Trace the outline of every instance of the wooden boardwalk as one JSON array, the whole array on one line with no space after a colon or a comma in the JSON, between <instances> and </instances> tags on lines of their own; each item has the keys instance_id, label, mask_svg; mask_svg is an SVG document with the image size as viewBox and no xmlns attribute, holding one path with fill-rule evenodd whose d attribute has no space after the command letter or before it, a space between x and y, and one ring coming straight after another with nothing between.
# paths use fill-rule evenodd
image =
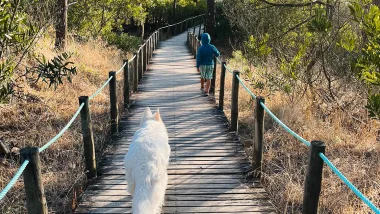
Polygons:
<instances>
[{"instance_id":1,"label":"wooden boardwalk","mask_svg":"<svg viewBox=\"0 0 380 214\"><path fill-rule=\"evenodd\" d=\"M239 141L233 133L228 132L228 126L223 115L215 109L207 97L203 97L200 90L199 77L195 68L195 62L185 46L186 34L181 34L166 41L160 43L160 47L156 50L148 72L144 76L143 82L139 87L139 91L136 100L129 113L124 116L121 121L122 130L117 139L113 144L113 150L107 153L99 169L100 174L87 189L76 213L131 213L132 197L126 192L126 183L124 178L123 159L134 133L138 127L139 121L146 106L151 107L153 113L158 107L169 134L170 145L172 150L168 172L169 178L165 204L164 213L276 213L265 191L257 180L247 178L246 171L250 169L250 165Z\"/></svg>"}]
</instances>

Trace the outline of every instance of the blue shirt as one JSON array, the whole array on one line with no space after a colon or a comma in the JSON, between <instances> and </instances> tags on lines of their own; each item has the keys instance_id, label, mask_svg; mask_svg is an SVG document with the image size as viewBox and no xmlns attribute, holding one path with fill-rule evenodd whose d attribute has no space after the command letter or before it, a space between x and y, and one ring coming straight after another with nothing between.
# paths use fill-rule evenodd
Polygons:
<instances>
[{"instance_id":1,"label":"blue shirt","mask_svg":"<svg viewBox=\"0 0 380 214\"><path fill-rule=\"evenodd\" d=\"M196 57L196 67L198 68L202 65L214 65L214 56L218 57L220 54L218 50L217 50L215 46L210 44L211 39L208 33L203 33L201 39L201 45L198 49Z\"/></svg>"}]
</instances>

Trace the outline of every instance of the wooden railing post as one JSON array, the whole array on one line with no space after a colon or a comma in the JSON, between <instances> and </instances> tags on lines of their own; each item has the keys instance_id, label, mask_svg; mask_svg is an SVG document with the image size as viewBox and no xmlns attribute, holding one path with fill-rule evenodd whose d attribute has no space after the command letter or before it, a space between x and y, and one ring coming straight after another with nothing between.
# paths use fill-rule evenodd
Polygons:
<instances>
[{"instance_id":1,"label":"wooden railing post","mask_svg":"<svg viewBox=\"0 0 380 214\"><path fill-rule=\"evenodd\" d=\"M226 62L222 62L221 71L220 79L220 83L219 100L219 106L218 104L219 110L223 111L224 105L224 96L225 80L226 67Z\"/></svg>"},{"instance_id":2,"label":"wooden railing post","mask_svg":"<svg viewBox=\"0 0 380 214\"><path fill-rule=\"evenodd\" d=\"M171 34L171 28L172 27L168 26L166 39L169 39Z\"/></svg>"},{"instance_id":3,"label":"wooden railing post","mask_svg":"<svg viewBox=\"0 0 380 214\"><path fill-rule=\"evenodd\" d=\"M154 43L153 36L150 37L151 42L150 55L149 57L152 58L153 56L153 52L155 44Z\"/></svg>"},{"instance_id":4,"label":"wooden railing post","mask_svg":"<svg viewBox=\"0 0 380 214\"><path fill-rule=\"evenodd\" d=\"M128 60L124 60L125 66L123 70L124 78L123 94L124 100L124 108L128 108L129 106L130 95L129 74L129 64Z\"/></svg>"},{"instance_id":5,"label":"wooden railing post","mask_svg":"<svg viewBox=\"0 0 380 214\"><path fill-rule=\"evenodd\" d=\"M143 57L144 59L143 54L142 48L143 50L142 46L139 50L139 82L142 80L143 76L143 63L144 65L143 61Z\"/></svg>"},{"instance_id":6,"label":"wooden railing post","mask_svg":"<svg viewBox=\"0 0 380 214\"><path fill-rule=\"evenodd\" d=\"M198 41L195 34L193 35L194 37L194 57L192 58L196 59L197 52L198 42Z\"/></svg>"},{"instance_id":7,"label":"wooden railing post","mask_svg":"<svg viewBox=\"0 0 380 214\"><path fill-rule=\"evenodd\" d=\"M110 99L110 105L111 123L111 133L117 133L118 131L118 112L117 97L116 90L117 92L116 83L116 72L112 71L110 72L109 73L109 77L113 77L112 78L109 83Z\"/></svg>"},{"instance_id":8,"label":"wooden railing post","mask_svg":"<svg viewBox=\"0 0 380 214\"><path fill-rule=\"evenodd\" d=\"M24 186L26 194L26 208L28 214L48 214L47 202L44 193L44 189L42 179L40 161L39 153L39 149L35 147L28 147L21 149L20 153L21 159L22 164L25 160L29 160L29 162L25 169L23 173Z\"/></svg>"},{"instance_id":9,"label":"wooden railing post","mask_svg":"<svg viewBox=\"0 0 380 214\"><path fill-rule=\"evenodd\" d=\"M146 51L147 65L149 65L150 61L149 53L150 49L150 39L148 38L146 42L147 46Z\"/></svg>"},{"instance_id":10,"label":"wooden railing post","mask_svg":"<svg viewBox=\"0 0 380 214\"><path fill-rule=\"evenodd\" d=\"M90 179L97 177L96 161L95 150L93 135L92 129L91 116L89 106L89 101L88 96L82 96L80 97L79 98L79 105L83 105L81 104L84 103L84 105L80 112L81 118L82 135L83 141L84 154L85 158L85 163L87 178Z\"/></svg>"},{"instance_id":11,"label":"wooden railing post","mask_svg":"<svg viewBox=\"0 0 380 214\"><path fill-rule=\"evenodd\" d=\"M143 49L143 72L144 74L147 69L147 61L146 52L146 48L147 44L145 40L144 43L144 45L142 51Z\"/></svg>"},{"instance_id":12,"label":"wooden railing post","mask_svg":"<svg viewBox=\"0 0 380 214\"><path fill-rule=\"evenodd\" d=\"M199 37L201 34L202 23L200 21L198 32Z\"/></svg>"},{"instance_id":13,"label":"wooden railing post","mask_svg":"<svg viewBox=\"0 0 380 214\"><path fill-rule=\"evenodd\" d=\"M189 45L189 31L187 31L187 36L186 43L188 47Z\"/></svg>"},{"instance_id":14,"label":"wooden railing post","mask_svg":"<svg viewBox=\"0 0 380 214\"><path fill-rule=\"evenodd\" d=\"M307 169L304 190L303 205L302 214L317 214L319 198L320 193L321 189L322 177L323 164L323 160L320 158L319 153L325 153L325 144L320 141L312 141L309 154L309 160Z\"/></svg>"},{"instance_id":15,"label":"wooden railing post","mask_svg":"<svg viewBox=\"0 0 380 214\"><path fill-rule=\"evenodd\" d=\"M138 54L136 51L134 54L135 58L134 58L133 79L134 92L137 92L138 88Z\"/></svg>"},{"instance_id":16,"label":"wooden railing post","mask_svg":"<svg viewBox=\"0 0 380 214\"><path fill-rule=\"evenodd\" d=\"M254 124L255 130L254 134L253 151L253 157L254 169L258 170L260 176L261 176L262 154L263 142L264 138L264 109L261 105L261 103L265 103L265 98L260 96L256 98L255 111L255 126Z\"/></svg>"},{"instance_id":17,"label":"wooden railing post","mask_svg":"<svg viewBox=\"0 0 380 214\"><path fill-rule=\"evenodd\" d=\"M154 50L158 49L157 48L158 42L157 37L158 39L158 32L157 30L154 34L155 44Z\"/></svg>"},{"instance_id":18,"label":"wooden railing post","mask_svg":"<svg viewBox=\"0 0 380 214\"><path fill-rule=\"evenodd\" d=\"M238 131L238 105L239 87L239 82L237 76L239 76L240 72L236 70L234 71L233 72L232 88L231 107L231 125L230 130L233 131Z\"/></svg>"},{"instance_id":19,"label":"wooden railing post","mask_svg":"<svg viewBox=\"0 0 380 214\"><path fill-rule=\"evenodd\" d=\"M160 27L158 35L158 40L161 41L162 41L162 30Z\"/></svg>"},{"instance_id":20,"label":"wooden railing post","mask_svg":"<svg viewBox=\"0 0 380 214\"><path fill-rule=\"evenodd\" d=\"M155 38L154 36L155 40L155 51L158 47L158 31L155 32Z\"/></svg>"},{"instance_id":21,"label":"wooden railing post","mask_svg":"<svg viewBox=\"0 0 380 214\"><path fill-rule=\"evenodd\" d=\"M216 77L217 61L217 57L214 56L214 61L213 76L211 82L210 93L214 94L215 96L215 89Z\"/></svg>"}]
</instances>

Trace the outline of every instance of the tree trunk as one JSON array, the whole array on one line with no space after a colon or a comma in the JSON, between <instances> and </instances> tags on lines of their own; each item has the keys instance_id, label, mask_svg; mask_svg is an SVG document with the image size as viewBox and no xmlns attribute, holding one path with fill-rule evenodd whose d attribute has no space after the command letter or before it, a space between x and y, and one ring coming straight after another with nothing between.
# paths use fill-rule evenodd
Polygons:
<instances>
[{"instance_id":1,"label":"tree trunk","mask_svg":"<svg viewBox=\"0 0 380 214\"><path fill-rule=\"evenodd\" d=\"M56 30L56 36L55 47L58 49L64 50L66 47L67 27L67 15L68 1L66 0L57 0L57 11Z\"/></svg>"},{"instance_id":2,"label":"tree trunk","mask_svg":"<svg viewBox=\"0 0 380 214\"><path fill-rule=\"evenodd\" d=\"M172 19L172 23L173 25L176 21L176 6L177 0L174 0L173 3Z\"/></svg>"},{"instance_id":3,"label":"tree trunk","mask_svg":"<svg viewBox=\"0 0 380 214\"><path fill-rule=\"evenodd\" d=\"M207 0L207 18L206 26L206 31L210 36L212 41L213 40L215 39L215 11L216 9L215 4L215 0Z\"/></svg>"}]
</instances>

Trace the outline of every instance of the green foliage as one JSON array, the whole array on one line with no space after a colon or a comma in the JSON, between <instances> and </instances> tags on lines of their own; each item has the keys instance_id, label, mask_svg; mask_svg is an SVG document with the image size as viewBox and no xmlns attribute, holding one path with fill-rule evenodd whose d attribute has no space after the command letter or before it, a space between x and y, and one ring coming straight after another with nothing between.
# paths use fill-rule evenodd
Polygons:
<instances>
[{"instance_id":1,"label":"green foliage","mask_svg":"<svg viewBox=\"0 0 380 214\"><path fill-rule=\"evenodd\" d=\"M366 106L370 113L370 116L375 117L379 119L380 111L380 41L380 10L377 6L373 5L369 5L369 9L365 9L365 5L361 4L358 2L353 2L349 7L354 20L359 23L362 30L366 36L366 42L360 54L353 65L353 69L356 73L360 80L361 80L367 84L369 92L368 105Z\"/></svg>"},{"instance_id":2,"label":"green foliage","mask_svg":"<svg viewBox=\"0 0 380 214\"><path fill-rule=\"evenodd\" d=\"M53 86L55 90L59 84L63 84L63 78L65 77L70 83L72 79L71 77L76 74L76 67L68 67L74 63L68 61L72 54L70 54L65 52L55 57L51 60L47 60L43 55L41 60L37 58L38 65L34 67L26 70L27 72L33 74L37 74L37 79L36 77L35 82L39 81L40 79L44 82L49 84L49 87Z\"/></svg>"},{"instance_id":3,"label":"green foliage","mask_svg":"<svg viewBox=\"0 0 380 214\"><path fill-rule=\"evenodd\" d=\"M114 45L125 52L133 52L138 49L138 48L140 44L140 38L133 36L131 36L126 33L122 33L119 35L115 33L110 33L106 38L108 42L110 45Z\"/></svg>"},{"instance_id":4,"label":"green foliage","mask_svg":"<svg viewBox=\"0 0 380 214\"><path fill-rule=\"evenodd\" d=\"M8 95L12 93L11 80L12 75L13 77L13 68L14 70L13 63L12 63L8 61L4 61L6 62L0 63L0 103L3 103L7 101Z\"/></svg>"},{"instance_id":5,"label":"green foliage","mask_svg":"<svg viewBox=\"0 0 380 214\"><path fill-rule=\"evenodd\" d=\"M265 34L261 39L256 39L252 34L249 38L248 41L244 42L244 45L246 50L246 54L248 59L251 59L251 63L254 64L261 63L259 62L265 60L266 57L268 57L272 50L272 48L268 46L268 43L270 35L269 34Z\"/></svg>"},{"instance_id":6,"label":"green foliage","mask_svg":"<svg viewBox=\"0 0 380 214\"><path fill-rule=\"evenodd\" d=\"M369 116L375 118L380 119L380 94L370 94L368 100L368 104L366 106L369 112Z\"/></svg>"},{"instance_id":7,"label":"green foliage","mask_svg":"<svg viewBox=\"0 0 380 214\"><path fill-rule=\"evenodd\" d=\"M12 2L8 0L0 0L0 103L6 102L9 96L12 92L12 78L15 68L15 60L16 56L23 52L29 44L30 35L34 34L33 33L33 29L26 19L26 15L17 10L19 3L18 1Z\"/></svg>"},{"instance_id":8,"label":"green foliage","mask_svg":"<svg viewBox=\"0 0 380 214\"><path fill-rule=\"evenodd\" d=\"M308 24L308 28L310 32L325 33L329 32L332 26L332 24L328 19L326 15L325 10L324 8L319 8L315 9L315 16Z\"/></svg>"}]
</instances>

